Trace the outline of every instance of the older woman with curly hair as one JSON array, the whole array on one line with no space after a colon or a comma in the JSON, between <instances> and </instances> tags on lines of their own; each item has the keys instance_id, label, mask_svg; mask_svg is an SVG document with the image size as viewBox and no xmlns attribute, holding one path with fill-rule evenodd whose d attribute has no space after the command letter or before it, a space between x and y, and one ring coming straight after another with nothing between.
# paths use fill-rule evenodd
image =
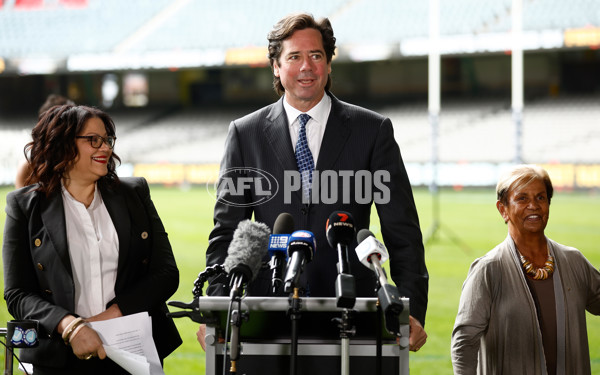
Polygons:
<instances>
[{"instance_id":1,"label":"older woman with curly hair","mask_svg":"<svg viewBox=\"0 0 600 375\"><path fill-rule=\"evenodd\" d=\"M549 174L539 166L519 165L504 173L497 185L497 208L508 228L508 235L504 241L472 264L463 288L452 337L452 358L455 374L531 374L590 374L590 361L586 327L586 311L600 316L600 274L577 249L560 244L545 236L544 231L548 222L553 189Z\"/></svg>"},{"instance_id":2,"label":"older woman with curly hair","mask_svg":"<svg viewBox=\"0 0 600 375\"><path fill-rule=\"evenodd\" d=\"M120 160L113 150L116 140L114 123L107 114L97 109L84 106L64 105L51 108L42 115L32 132L32 140L26 147L31 168L29 179L37 182L8 194L3 244L3 254L5 287L4 294L9 312L17 319L39 320L40 346L22 351L22 360L33 364L35 374L117 374L126 372L107 358L99 335L86 322L104 320L146 311L152 318L153 337L161 360L181 344L181 340L164 302L178 289L179 274L166 232L150 197L148 185L143 178L118 178L114 168Z\"/></svg>"}]
</instances>

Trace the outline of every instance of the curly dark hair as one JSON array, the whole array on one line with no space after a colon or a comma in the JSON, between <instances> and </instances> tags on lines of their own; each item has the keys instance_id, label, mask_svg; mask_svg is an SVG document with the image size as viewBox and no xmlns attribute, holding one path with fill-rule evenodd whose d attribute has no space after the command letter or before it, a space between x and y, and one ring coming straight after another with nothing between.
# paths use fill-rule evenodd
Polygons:
<instances>
[{"instance_id":1,"label":"curly dark hair","mask_svg":"<svg viewBox=\"0 0 600 375\"><path fill-rule=\"evenodd\" d=\"M289 15L280 20L273 28L267 37L269 42L268 49L268 57L270 61L271 69L276 61L279 65L280 56L283 49L283 41L292 36L295 31L310 28L316 29L321 33L324 49L328 63L330 63L335 53L335 47L336 39L330 22L328 18L323 18L316 20L311 14L303 13ZM273 87L279 96L283 95L285 90L279 77L274 76L273 83ZM329 74L325 90L329 91L331 84L331 77Z\"/></svg>"},{"instance_id":2,"label":"curly dark hair","mask_svg":"<svg viewBox=\"0 0 600 375\"><path fill-rule=\"evenodd\" d=\"M32 132L32 141L26 145L24 151L31 168L31 172L27 179L26 184L38 181L38 185L34 190L42 192L47 196L58 191L61 186L61 181L74 164L78 154L75 138L83 129L87 121L92 118L99 118L104 124L108 136L115 136L115 124L108 114L96 108L80 105L63 105L53 107L42 114ZM113 185L119 182L116 172L117 161L120 165L120 158L113 152L108 162L108 173L98 181L106 184Z\"/></svg>"}]
</instances>

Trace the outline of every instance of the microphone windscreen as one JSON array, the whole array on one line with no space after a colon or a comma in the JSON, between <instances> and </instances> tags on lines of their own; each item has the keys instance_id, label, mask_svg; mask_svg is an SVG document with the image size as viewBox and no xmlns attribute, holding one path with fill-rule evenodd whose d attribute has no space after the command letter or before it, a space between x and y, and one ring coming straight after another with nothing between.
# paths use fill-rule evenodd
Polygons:
<instances>
[{"instance_id":1,"label":"microphone windscreen","mask_svg":"<svg viewBox=\"0 0 600 375\"><path fill-rule=\"evenodd\" d=\"M375 236L370 230L369 230L365 228L359 231L357 235L357 242L360 243L370 236L376 237Z\"/></svg>"},{"instance_id":2,"label":"microphone windscreen","mask_svg":"<svg viewBox=\"0 0 600 375\"><path fill-rule=\"evenodd\" d=\"M287 258L287 248L290 235L294 230L294 221L292 216L288 213L281 213L276 220L273 227L273 234L269 238L268 251L269 257L280 256Z\"/></svg>"},{"instance_id":3,"label":"microphone windscreen","mask_svg":"<svg viewBox=\"0 0 600 375\"><path fill-rule=\"evenodd\" d=\"M291 234L294 230L294 221L292 215L288 213L281 213L275 221L273 228L273 234Z\"/></svg>"},{"instance_id":4,"label":"microphone windscreen","mask_svg":"<svg viewBox=\"0 0 600 375\"><path fill-rule=\"evenodd\" d=\"M326 224L326 236L329 244L332 248L336 248L338 243L347 246L354 240L355 232L354 224L352 215L348 212L342 211L334 211L329 217Z\"/></svg>"},{"instance_id":5,"label":"microphone windscreen","mask_svg":"<svg viewBox=\"0 0 600 375\"><path fill-rule=\"evenodd\" d=\"M389 256L387 251L382 243L376 239L376 237L368 230L364 229L358 232L357 238L359 241L359 243L355 249L358 259L367 267L373 269L373 266L371 260L372 256L374 255L378 256L380 264L381 264L388 260Z\"/></svg>"},{"instance_id":6,"label":"microphone windscreen","mask_svg":"<svg viewBox=\"0 0 600 375\"><path fill-rule=\"evenodd\" d=\"M265 224L248 220L244 220L239 223L237 228L234 232L233 237L228 249L228 255L224 263L225 271L230 274L233 272L240 272L244 274L246 281L252 281L256 276L262 265L263 258L266 256L270 232L270 228Z\"/></svg>"}]
</instances>

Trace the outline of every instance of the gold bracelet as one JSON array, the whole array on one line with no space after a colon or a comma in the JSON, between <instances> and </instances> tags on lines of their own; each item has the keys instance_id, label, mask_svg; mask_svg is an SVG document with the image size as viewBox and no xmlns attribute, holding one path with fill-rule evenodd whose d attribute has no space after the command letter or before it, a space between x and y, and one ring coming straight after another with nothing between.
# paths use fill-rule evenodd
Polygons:
<instances>
[{"instance_id":1,"label":"gold bracelet","mask_svg":"<svg viewBox=\"0 0 600 375\"><path fill-rule=\"evenodd\" d=\"M69 336L68 339L69 344L80 330L84 327L88 325L87 324L85 321L81 321L83 322L77 325L77 326Z\"/></svg>"},{"instance_id":2,"label":"gold bracelet","mask_svg":"<svg viewBox=\"0 0 600 375\"><path fill-rule=\"evenodd\" d=\"M76 318L74 319L67 325L63 331L62 336L62 337L64 340L67 335L68 330L69 331L76 321L77 321L78 317L74 317Z\"/></svg>"},{"instance_id":3,"label":"gold bracelet","mask_svg":"<svg viewBox=\"0 0 600 375\"><path fill-rule=\"evenodd\" d=\"M79 326L83 321L82 317L78 317L70 323L69 324L63 332L62 337L65 344L66 345L70 344L69 343L69 338L72 333L77 326Z\"/></svg>"}]
</instances>

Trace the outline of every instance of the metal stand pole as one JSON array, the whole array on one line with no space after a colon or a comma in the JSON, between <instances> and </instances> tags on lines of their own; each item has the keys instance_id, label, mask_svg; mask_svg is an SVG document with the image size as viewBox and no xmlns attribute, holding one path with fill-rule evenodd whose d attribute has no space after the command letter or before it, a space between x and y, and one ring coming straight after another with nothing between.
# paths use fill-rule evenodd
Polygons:
<instances>
[{"instance_id":1,"label":"metal stand pole","mask_svg":"<svg viewBox=\"0 0 600 375\"><path fill-rule=\"evenodd\" d=\"M230 349L230 363L231 361L230 372L232 374L237 374L237 369L236 363L240 356L241 352L240 337L240 328L243 321L248 319L248 314L241 311L241 299L238 295L235 300L238 304L238 308L232 311L230 321L231 328Z\"/></svg>"},{"instance_id":2,"label":"metal stand pole","mask_svg":"<svg viewBox=\"0 0 600 375\"><path fill-rule=\"evenodd\" d=\"M298 322L300 318L301 314L300 313L302 300L299 296L299 291L297 287L293 289L294 291L293 295L290 300L290 306L289 313L291 321L291 327L290 369L290 374L295 375L297 372L297 358L298 336Z\"/></svg>"},{"instance_id":3,"label":"metal stand pole","mask_svg":"<svg viewBox=\"0 0 600 375\"><path fill-rule=\"evenodd\" d=\"M353 310L348 309L344 309L342 313L342 318L337 318L333 320L337 321L340 329L341 347L341 375L349 375L350 371L349 366L350 353L349 352L350 337L355 334L355 328L352 324L351 317Z\"/></svg>"},{"instance_id":4,"label":"metal stand pole","mask_svg":"<svg viewBox=\"0 0 600 375\"><path fill-rule=\"evenodd\" d=\"M236 362L239 358L240 354L239 329L241 324L240 314L240 310L233 310L231 318L231 326L232 328L230 344L230 360L231 364L230 369L230 373L233 374L237 373Z\"/></svg>"},{"instance_id":5,"label":"metal stand pole","mask_svg":"<svg viewBox=\"0 0 600 375\"><path fill-rule=\"evenodd\" d=\"M12 375L13 373L13 348L8 345L8 340L5 346L4 370L3 374L6 375ZM0 328L0 337L6 337L7 332L7 328Z\"/></svg>"},{"instance_id":6,"label":"metal stand pole","mask_svg":"<svg viewBox=\"0 0 600 375\"><path fill-rule=\"evenodd\" d=\"M13 349L7 346L5 348L4 369L4 374L7 375L12 375L13 373Z\"/></svg>"},{"instance_id":7,"label":"metal stand pole","mask_svg":"<svg viewBox=\"0 0 600 375\"><path fill-rule=\"evenodd\" d=\"M382 375L382 316L383 312L379 300L377 302L376 339L376 368L375 375Z\"/></svg>"},{"instance_id":8,"label":"metal stand pole","mask_svg":"<svg viewBox=\"0 0 600 375\"><path fill-rule=\"evenodd\" d=\"M344 375L348 375L350 370L349 369L349 338L344 336L341 340L342 345L341 348L341 374Z\"/></svg>"}]
</instances>

